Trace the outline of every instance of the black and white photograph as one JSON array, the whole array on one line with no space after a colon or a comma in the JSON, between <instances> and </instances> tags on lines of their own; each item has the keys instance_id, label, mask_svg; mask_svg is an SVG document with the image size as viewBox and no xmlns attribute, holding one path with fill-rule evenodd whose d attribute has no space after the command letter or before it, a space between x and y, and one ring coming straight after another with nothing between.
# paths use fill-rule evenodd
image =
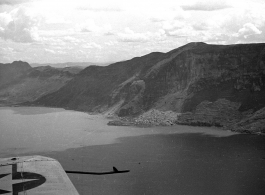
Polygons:
<instances>
[{"instance_id":1,"label":"black and white photograph","mask_svg":"<svg viewBox=\"0 0 265 195\"><path fill-rule=\"evenodd\" d=\"M0 0L0 195L174 195L265 195L265 0Z\"/></svg>"}]
</instances>

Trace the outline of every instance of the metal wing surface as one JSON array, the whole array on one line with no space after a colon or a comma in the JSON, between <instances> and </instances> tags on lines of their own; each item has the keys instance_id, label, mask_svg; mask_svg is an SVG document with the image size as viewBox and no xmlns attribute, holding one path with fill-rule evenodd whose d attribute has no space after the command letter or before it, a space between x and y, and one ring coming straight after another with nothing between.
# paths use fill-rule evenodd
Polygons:
<instances>
[{"instance_id":1,"label":"metal wing surface","mask_svg":"<svg viewBox=\"0 0 265 195\"><path fill-rule=\"evenodd\" d=\"M46 194L53 195L78 195L77 191L62 167L58 161L51 158L40 156L27 156L23 157L6 158L0 159L0 194L11 195L18 195L22 194L33 195L39 195L37 194L46 195Z\"/></svg>"}]
</instances>

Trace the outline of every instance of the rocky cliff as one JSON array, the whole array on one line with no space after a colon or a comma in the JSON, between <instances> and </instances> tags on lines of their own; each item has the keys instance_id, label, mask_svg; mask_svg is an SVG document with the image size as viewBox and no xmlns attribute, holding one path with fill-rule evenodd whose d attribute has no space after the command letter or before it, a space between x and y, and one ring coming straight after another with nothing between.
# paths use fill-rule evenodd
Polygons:
<instances>
[{"instance_id":1,"label":"rocky cliff","mask_svg":"<svg viewBox=\"0 0 265 195\"><path fill-rule=\"evenodd\" d=\"M115 63L105 67L91 66L85 69L72 80L56 92L46 95L36 101L35 104L49 106L54 106L86 111L94 111L115 113L120 116L135 116L143 113L151 109L163 111L172 111L182 113L190 113L189 117L202 116L194 119L206 124L203 117L209 114L218 113L215 118L221 118L227 114L225 110L230 109L232 114L230 119L236 122L241 120L246 116L245 113L254 113L261 109L265 106L265 44L212 45L201 43L191 43L166 53L153 53L126 61ZM225 126L227 119L223 119L219 121L211 119L209 125ZM178 123L189 124L185 117L179 117Z\"/></svg>"}]
</instances>

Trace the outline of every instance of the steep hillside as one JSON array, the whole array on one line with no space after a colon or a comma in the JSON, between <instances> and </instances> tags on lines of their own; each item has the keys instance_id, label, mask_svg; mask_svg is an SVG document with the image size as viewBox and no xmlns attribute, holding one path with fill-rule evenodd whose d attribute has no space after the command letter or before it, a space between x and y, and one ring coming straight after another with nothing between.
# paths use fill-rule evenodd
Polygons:
<instances>
[{"instance_id":1,"label":"steep hillside","mask_svg":"<svg viewBox=\"0 0 265 195\"><path fill-rule=\"evenodd\" d=\"M54 106L63 107L80 110L91 111L102 111L113 105L122 99L126 96L126 91L119 91L120 86L126 85L126 83L131 84L132 81L139 78L141 73L147 71L149 67L161 60L164 54L160 53L153 53L146 56L139 58L135 58L131 60L122 62L115 63L111 65L105 67L97 66L90 66L85 69L79 73L76 77L65 86L58 91L43 97L36 101L35 103L42 105L49 106ZM115 91L118 91L116 95Z\"/></svg>"},{"instance_id":2,"label":"steep hillside","mask_svg":"<svg viewBox=\"0 0 265 195\"><path fill-rule=\"evenodd\" d=\"M24 76L24 74L30 70L31 68L31 66L26 62L18 61L14 61L14 62L7 64L1 64L0 62L0 88L1 88L7 85L20 79Z\"/></svg>"},{"instance_id":3,"label":"steep hillside","mask_svg":"<svg viewBox=\"0 0 265 195\"><path fill-rule=\"evenodd\" d=\"M265 44L212 45L201 43L191 43L166 53L152 53L145 56L134 58L130 60L117 63L104 67L95 66L91 66L85 69L66 85L59 90L53 93L38 99L35 104L50 106L55 106L87 111L110 111L121 116L128 116L137 115L152 109L164 111L172 111L184 113L188 112L194 114L196 112L202 113L202 109L208 109L209 104L207 102L213 103L214 109L219 108L226 108L226 106L237 105L232 107L235 113L239 112L240 114L235 116L237 120L241 120L245 115L241 113L257 111L265 106Z\"/></svg>"},{"instance_id":4,"label":"steep hillside","mask_svg":"<svg viewBox=\"0 0 265 195\"><path fill-rule=\"evenodd\" d=\"M9 78L3 78L3 81L1 82L0 95L0 105L6 105L15 104L28 101L33 101L38 98L49 93L56 91L63 86L70 80L73 78L74 74L72 74L70 69L58 69L47 66L43 67L29 68L25 69L23 65L28 63L24 62L17 66L16 72L13 70L16 74L9 74ZM11 66L8 64L4 66ZM22 70L23 71L17 71Z\"/></svg>"}]
</instances>

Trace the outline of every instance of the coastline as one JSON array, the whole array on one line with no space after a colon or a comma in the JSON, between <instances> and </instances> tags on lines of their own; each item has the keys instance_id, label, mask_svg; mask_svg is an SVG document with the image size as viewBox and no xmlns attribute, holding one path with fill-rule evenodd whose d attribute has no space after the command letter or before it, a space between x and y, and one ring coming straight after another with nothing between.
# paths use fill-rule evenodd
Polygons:
<instances>
[{"instance_id":1,"label":"coastline","mask_svg":"<svg viewBox=\"0 0 265 195\"><path fill-rule=\"evenodd\" d=\"M226 117L217 117L213 119L213 116L209 116L204 114L199 114L201 115L190 113L177 113L170 111L165 112L151 109L151 110L139 116L135 117L119 117L117 116L108 118L113 119L107 125L114 126L132 126L146 128L144 127L163 126L168 126L181 125L203 127L215 127L223 130L228 131L236 132L244 134L250 134L265 135L265 129L259 129L264 128L265 122L262 118L260 121L260 124L257 125L256 123L251 126L251 124L241 125L241 123L247 123L248 119L247 117L239 119L237 118L226 120L225 121ZM246 128L249 127L249 129Z\"/></svg>"},{"instance_id":2,"label":"coastline","mask_svg":"<svg viewBox=\"0 0 265 195\"><path fill-rule=\"evenodd\" d=\"M258 118L261 119L261 123L253 127L251 124L246 124L251 117L247 116L243 117L239 120L238 117L235 119L229 119L229 121L224 120L225 117L221 117L213 119L213 117L210 117L204 114L194 114L189 112L185 113L178 113L171 111L161 111L154 109L152 109L138 116L132 117L133 116L125 117L120 117L114 114L109 115L107 114L96 112L89 112L82 110L73 109L61 107L50 107L41 105L25 104L0 104L0 107L32 107L55 108L59 108L73 111L82 112L91 115L101 115L105 118L109 119L108 126L130 126L134 127L145 128L157 126L168 126L181 125L203 127L216 127L223 130L235 132L245 134L252 134L261 135L265 136L265 129L259 130L265 126L265 108L260 110L258 114ZM255 121L255 112L253 115ZM262 119L260 115L263 117Z\"/></svg>"},{"instance_id":3,"label":"coastline","mask_svg":"<svg viewBox=\"0 0 265 195\"><path fill-rule=\"evenodd\" d=\"M252 134L261 135L265 136L265 133L263 132L257 132L244 129L240 130L230 129L226 127L221 126L217 126L207 123L198 122L184 123L176 121L172 125L172 122L170 125L163 123L165 124L158 124L150 122L146 123L141 123L135 122L135 119L133 118L126 117L126 119L120 117L117 119L113 120L109 122L108 123L109 126L130 126L142 128L145 128L157 126L170 126L181 125L185 126L202 127L214 127L220 129L220 130L229 131L235 132L243 134Z\"/></svg>"}]
</instances>

